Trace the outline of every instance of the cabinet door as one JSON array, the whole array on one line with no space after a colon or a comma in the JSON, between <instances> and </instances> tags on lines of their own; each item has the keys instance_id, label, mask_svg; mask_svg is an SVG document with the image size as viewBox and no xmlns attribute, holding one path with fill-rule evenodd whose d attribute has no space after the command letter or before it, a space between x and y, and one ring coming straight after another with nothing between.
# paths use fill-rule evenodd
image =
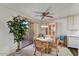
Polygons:
<instances>
[{"instance_id":1,"label":"cabinet door","mask_svg":"<svg viewBox=\"0 0 79 59\"><path fill-rule=\"evenodd\" d=\"M48 23L47 26L48 26L45 30L45 34L48 35L56 35L56 23Z\"/></svg>"},{"instance_id":2,"label":"cabinet door","mask_svg":"<svg viewBox=\"0 0 79 59\"><path fill-rule=\"evenodd\" d=\"M79 38L77 37L69 37L68 42L68 47L77 48L78 48L78 44Z\"/></svg>"}]
</instances>

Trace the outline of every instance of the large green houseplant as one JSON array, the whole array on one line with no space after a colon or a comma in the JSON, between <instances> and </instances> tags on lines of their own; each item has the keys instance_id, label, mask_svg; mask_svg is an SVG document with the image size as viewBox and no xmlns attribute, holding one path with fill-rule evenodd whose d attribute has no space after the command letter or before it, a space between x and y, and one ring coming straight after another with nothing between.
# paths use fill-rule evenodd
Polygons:
<instances>
[{"instance_id":1,"label":"large green houseplant","mask_svg":"<svg viewBox=\"0 0 79 59\"><path fill-rule=\"evenodd\" d=\"M17 47L16 51L19 51L20 49L20 42L23 40L24 36L28 30L28 21L26 21L27 19L21 17L21 16L20 16L13 17L13 20L7 22L8 24L8 26L10 30L10 31L8 32L13 33L14 37L14 41L17 42Z\"/></svg>"}]
</instances>

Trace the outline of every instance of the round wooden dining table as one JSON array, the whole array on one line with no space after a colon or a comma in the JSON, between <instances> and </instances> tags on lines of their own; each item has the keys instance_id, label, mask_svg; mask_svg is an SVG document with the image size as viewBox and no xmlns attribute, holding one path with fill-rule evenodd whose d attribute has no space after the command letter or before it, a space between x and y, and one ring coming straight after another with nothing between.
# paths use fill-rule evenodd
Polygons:
<instances>
[{"instance_id":1,"label":"round wooden dining table","mask_svg":"<svg viewBox=\"0 0 79 59\"><path fill-rule=\"evenodd\" d=\"M36 39L41 41L45 43L47 45L47 49L46 52L48 53L50 51L49 48L49 44L52 43L52 45L56 46L56 53L58 56L58 43L57 42L59 41L52 38L36 38ZM52 46L52 48L53 48L53 47Z\"/></svg>"}]
</instances>

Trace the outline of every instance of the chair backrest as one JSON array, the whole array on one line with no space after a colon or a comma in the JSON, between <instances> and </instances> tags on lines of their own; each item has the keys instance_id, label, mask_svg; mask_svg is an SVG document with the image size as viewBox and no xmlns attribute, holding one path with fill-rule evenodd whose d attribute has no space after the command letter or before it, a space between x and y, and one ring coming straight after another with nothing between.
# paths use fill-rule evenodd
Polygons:
<instances>
[{"instance_id":1,"label":"chair backrest","mask_svg":"<svg viewBox=\"0 0 79 59\"><path fill-rule=\"evenodd\" d=\"M60 35L60 40L64 41L64 37L66 37L64 35Z\"/></svg>"},{"instance_id":2,"label":"chair backrest","mask_svg":"<svg viewBox=\"0 0 79 59\"><path fill-rule=\"evenodd\" d=\"M51 36L49 35L45 35L46 38L51 38Z\"/></svg>"},{"instance_id":3,"label":"chair backrest","mask_svg":"<svg viewBox=\"0 0 79 59\"><path fill-rule=\"evenodd\" d=\"M52 45L58 46L59 44L59 40L56 36L52 36Z\"/></svg>"},{"instance_id":4,"label":"chair backrest","mask_svg":"<svg viewBox=\"0 0 79 59\"><path fill-rule=\"evenodd\" d=\"M36 49L41 49L42 47L42 42L39 40L34 39L36 40L33 41Z\"/></svg>"}]
</instances>

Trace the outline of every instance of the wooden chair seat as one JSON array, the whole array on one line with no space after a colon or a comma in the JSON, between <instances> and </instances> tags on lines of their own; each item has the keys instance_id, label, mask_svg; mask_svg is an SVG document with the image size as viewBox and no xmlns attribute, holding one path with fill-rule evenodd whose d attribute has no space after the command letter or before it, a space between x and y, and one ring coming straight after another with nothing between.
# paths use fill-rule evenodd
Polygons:
<instances>
[{"instance_id":1,"label":"wooden chair seat","mask_svg":"<svg viewBox=\"0 0 79 59\"><path fill-rule=\"evenodd\" d=\"M52 48L55 48L57 50L56 54L57 53L58 56L58 43L57 41L53 42L43 42L39 40L35 39L34 40L33 42L35 46L35 50L34 55L36 55L36 51L40 51L42 56L43 53L50 53Z\"/></svg>"}]
</instances>

